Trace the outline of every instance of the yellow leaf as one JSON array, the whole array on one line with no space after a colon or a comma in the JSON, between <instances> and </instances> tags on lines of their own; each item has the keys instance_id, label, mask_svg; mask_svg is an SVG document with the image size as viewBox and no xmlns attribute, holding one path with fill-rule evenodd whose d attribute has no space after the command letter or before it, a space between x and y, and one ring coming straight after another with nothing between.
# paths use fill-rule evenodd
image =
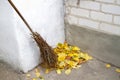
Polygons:
<instances>
[{"instance_id":1,"label":"yellow leaf","mask_svg":"<svg viewBox=\"0 0 120 80\"><path fill-rule=\"evenodd\" d=\"M34 73L37 75L35 76L39 78L40 77L40 73L38 72Z\"/></svg>"},{"instance_id":2,"label":"yellow leaf","mask_svg":"<svg viewBox=\"0 0 120 80\"><path fill-rule=\"evenodd\" d=\"M78 65L72 68L78 69L82 66L80 65Z\"/></svg>"},{"instance_id":3,"label":"yellow leaf","mask_svg":"<svg viewBox=\"0 0 120 80\"><path fill-rule=\"evenodd\" d=\"M58 61L64 61L66 57L66 54L65 53L61 53L59 54L58 55Z\"/></svg>"},{"instance_id":4,"label":"yellow leaf","mask_svg":"<svg viewBox=\"0 0 120 80\"><path fill-rule=\"evenodd\" d=\"M74 45L73 50L77 51L81 49L79 48L75 46Z\"/></svg>"},{"instance_id":5,"label":"yellow leaf","mask_svg":"<svg viewBox=\"0 0 120 80\"><path fill-rule=\"evenodd\" d=\"M30 77L32 75L30 74L26 74L27 77Z\"/></svg>"},{"instance_id":6,"label":"yellow leaf","mask_svg":"<svg viewBox=\"0 0 120 80\"><path fill-rule=\"evenodd\" d=\"M32 78L32 80L38 80L36 78Z\"/></svg>"},{"instance_id":7,"label":"yellow leaf","mask_svg":"<svg viewBox=\"0 0 120 80\"><path fill-rule=\"evenodd\" d=\"M106 68L110 68L112 66L110 64L106 64Z\"/></svg>"},{"instance_id":8,"label":"yellow leaf","mask_svg":"<svg viewBox=\"0 0 120 80\"><path fill-rule=\"evenodd\" d=\"M119 70L117 67L116 72L120 73L120 68Z\"/></svg>"},{"instance_id":9,"label":"yellow leaf","mask_svg":"<svg viewBox=\"0 0 120 80\"><path fill-rule=\"evenodd\" d=\"M50 69L46 69L45 73L48 74L50 71Z\"/></svg>"},{"instance_id":10,"label":"yellow leaf","mask_svg":"<svg viewBox=\"0 0 120 80\"><path fill-rule=\"evenodd\" d=\"M74 58L75 57L79 57L79 54L77 53L73 53Z\"/></svg>"},{"instance_id":11,"label":"yellow leaf","mask_svg":"<svg viewBox=\"0 0 120 80\"><path fill-rule=\"evenodd\" d=\"M56 70L57 74L61 74L61 69L58 69Z\"/></svg>"},{"instance_id":12,"label":"yellow leaf","mask_svg":"<svg viewBox=\"0 0 120 80\"><path fill-rule=\"evenodd\" d=\"M71 69L67 69L65 72L66 75L69 75L71 73Z\"/></svg>"},{"instance_id":13,"label":"yellow leaf","mask_svg":"<svg viewBox=\"0 0 120 80\"><path fill-rule=\"evenodd\" d=\"M69 53L68 56L72 57L73 55L73 53Z\"/></svg>"},{"instance_id":14,"label":"yellow leaf","mask_svg":"<svg viewBox=\"0 0 120 80\"><path fill-rule=\"evenodd\" d=\"M63 61L59 63L59 68L63 68L65 65L65 61L64 63Z\"/></svg>"},{"instance_id":15,"label":"yellow leaf","mask_svg":"<svg viewBox=\"0 0 120 80\"><path fill-rule=\"evenodd\" d=\"M57 46L58 48L62 48L63 43L62 45L62 43L58 43Z\"/></svg>"},{"instance_id":16,"label":"yellow leaf","mask_svg":"<svg viewBox=\"0 0 120 80\"><path fill-rule=\"evenodd\" d=\"M79 60L79 58L74 58L72 59L78 62Z\"/></svg>"}]
</instances>

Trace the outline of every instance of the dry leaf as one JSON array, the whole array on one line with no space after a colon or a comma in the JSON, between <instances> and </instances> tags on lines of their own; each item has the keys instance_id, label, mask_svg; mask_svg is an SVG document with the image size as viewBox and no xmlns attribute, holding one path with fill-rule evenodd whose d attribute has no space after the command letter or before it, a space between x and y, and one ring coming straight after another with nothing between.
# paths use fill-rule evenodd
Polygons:
<instances>
[{"instance_id":1,"label":"dry leaf","mask_svg":"<svg viewBox=\"0 0 120 80\"><path fill-rule=\"evenodd\" d=\"M61 74L61 69L58 69L56 70L57 74Z\"/></svg>"},{"instance_id":2,"label":"dry leaf","mask_svg":"<svg viewBox=\"0 0 120 80\"><path fill-rule=\"evenodd\" d=\"M27 77L30 77L32 75L30 74L26 74Z\"/></svg>"},{"instance_id":3,"label":"dry leaf","mask_svg":"<svg viewBox=\"0 0 120 80\"><path fill-rule=\"evenodd\" d=\"M50 69L46 69L45 73L48 74L50 71Z\"/></svg>"},{"instance_id":4,"label":"dry leaf","mask_svg":"<svg viewBox=\"0 0 120 80\"><path fill-rule=\"evenodd\" d=\"M66 41L64 44L60 43L59 42L56 48L54 48L54 50L55 54L58 56L57 60L58 58L57 67L57 71L56 69L57 74L61 74L61 70L59 69L69 69L64 72L67 74L69 74L70 73L72 68L79 68L79 66L78 65L91 59L93 58L86 53L80 51L80 50L81 49L76 46L69 46Z\"/></svg>"},{"instance_id":5,"label":"dry leaf","mask_svg":"<svg viewBox=\"0 0 120 80\"><path fill-rule=\"evenodd\" d=\"M106 68L110 68L112 66L110 64L106 64Z\"/></svg>"},{"instance_id":6,"label":"dry leaf","mask_svg":"<svg viewBox=\"0 0 120 80\"><path fill-rule=\"evenodd\" d=\"M38 72L35 73L37 78L41 77L40 76L40 73Z\"/></svg>"},{"instance_id":7,"label":"dry leaf","mask_svg":"<svg viewBox=\"0 0 120 80\"><path fill-rule=\"evenodd\" d=\"M119 70L117 67L116 72L120 73L120 68Z\"/></svg>"},{"instance_id":8,"label":"dry leaf","mask_svg":"<svg viewBox=\"0 0 120 80\"><path fill-rule=\"evenodd\" d=\"M36 78L32 78L32 80L38 80Z\"/></svg>"},{"instance_id":9,"label":"dry leaf","mask_svg":"<svg viewBox=\"0 0 120 80\"><path fill-rule=\"evenodd\" d=\"M66 75L69 75L71 73L71 69L67 69L65 72Z\"/></svg>"}]
</instances>

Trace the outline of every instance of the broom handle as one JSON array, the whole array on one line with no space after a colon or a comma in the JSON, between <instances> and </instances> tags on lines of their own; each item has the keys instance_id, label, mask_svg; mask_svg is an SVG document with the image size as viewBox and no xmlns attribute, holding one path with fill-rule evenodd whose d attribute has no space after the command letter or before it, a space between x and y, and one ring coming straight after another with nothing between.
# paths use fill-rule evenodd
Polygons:
<instances>
[{"instance_id":1,"label":"broom handle","mask_svg":"<svg viewBox=\"0 0 120 80\"><path fill-rule=\"evenodd\" d=\"M21 14L14 4L11 0L8 0L11 5L15 10L21 18L26 25L29 30L30 30L32 34L34 33L30 26L25 19Z\"/></svg>"}]
</instances>

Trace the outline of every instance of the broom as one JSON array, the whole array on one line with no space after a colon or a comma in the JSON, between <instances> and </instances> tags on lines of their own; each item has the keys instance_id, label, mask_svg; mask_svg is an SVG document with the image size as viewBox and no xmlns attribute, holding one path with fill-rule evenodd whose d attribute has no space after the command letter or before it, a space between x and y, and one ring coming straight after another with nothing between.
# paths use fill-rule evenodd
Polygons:
<instances>
[{"instance_id":1,"label":"broom","mask_svg":"<svg viewBox=\"0 0 120 80\"><path fill-rule=\"evenodd\" d=\"M41 36L41 35L36 32L33 31L30 26L21 14L11 0L8 0L11 5L15 10L21 18L26 25L26 26L30 31L32 34L33 39L34 39L38 46L41 52L41 56L43 60L42 64L44 64L44 67L55 68L56 66L57 61L57 57L53 50L46 42Z\"/></svg>"}]
</instances>

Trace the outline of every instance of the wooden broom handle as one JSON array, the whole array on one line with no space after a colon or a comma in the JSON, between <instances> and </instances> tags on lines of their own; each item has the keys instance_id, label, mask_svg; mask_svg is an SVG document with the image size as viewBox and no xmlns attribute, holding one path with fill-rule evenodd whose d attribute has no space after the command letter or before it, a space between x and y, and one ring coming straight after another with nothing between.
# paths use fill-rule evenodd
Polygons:
<instances>
[{"instance_id":1,"label":"wooden broom handle","mask_svg":"<svg viewBox=\"0 0 120 80\"><path fill-rule=\"evenodd\" d=\"M30 30L32 34L34 33L30 26L23 16L22 15L14 4L11 0L8 0L8 1L18 14L26 25L29 30Z\"/></svg>"}]
</instances>

